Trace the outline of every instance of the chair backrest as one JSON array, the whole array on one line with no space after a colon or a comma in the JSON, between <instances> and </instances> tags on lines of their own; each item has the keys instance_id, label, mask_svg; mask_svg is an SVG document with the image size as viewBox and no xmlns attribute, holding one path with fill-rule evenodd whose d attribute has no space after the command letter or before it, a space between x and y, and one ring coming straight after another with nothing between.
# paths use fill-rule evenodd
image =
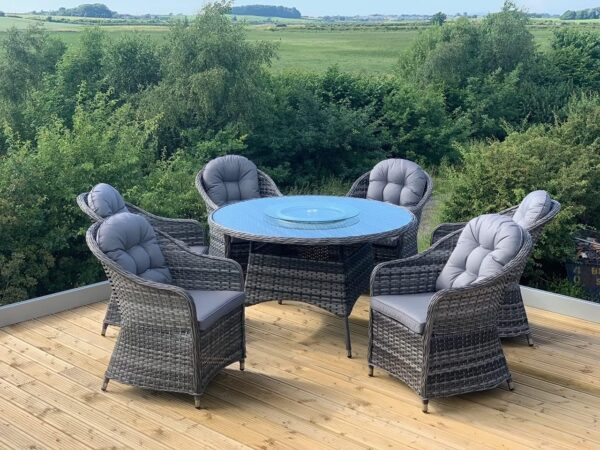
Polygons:
<instances>
[{"instance_id":1,"label":"chair backrest","mask_svg":"<svg viewBox=\"0 0 600 450\"><path fill-rule=\"evenodd\" d=\"M99 225L95 237L98 248L111 260L127 271L147 280L162 283L171 284L172 277L152 226L143 216L125 212L116 214L108 218Z\"/></svg>"},{"instance_id":2,"label":"chair backrest","mask_svg":"<svg viewBox=\"0 0 600 450\"><path fill-rule=\"evenodd\" d=\"M214 159L205 166L202 175L202 181L208 195L216 205L221 206L240 201L261 197L260 192L258 175L258 171L256 165L245 157L237 155L228 155Z\"/></svg>"},{"instance_id":3,"label":"chair backrest","mask_svg":"<svg viewBox=\"0 0 600 450\"><path fill-rule=\"evenodd\" d=\"M515 258L523 246L525 230L509 217L496 214L488 214L472 219L464 228L451 255L436 281L436 286L438 290L450 288L464 287L500 273L503 267Z\"/></svg>"},{"instance_id":4,"label":"chair backrest","mask_svg":"<svg viewBox=\"0 0 600 450\"><path fill-rule=\"evenodd\" d=\"M101 183L94 186L86 196L86 202L89 208L98 216L102 218L106 218L116 214L128 211L124 200L120 193L111 185L105 183Z\"/></svg>"},{"instance_id":5,"label":"chair backrest","mask_svg":"<svg viewBox=\"0 0 600 450\"><path fill-rule=\"evenodd\" d=\"M369 177L369 183L366 198L390 203L401 206L414 206L418 204L425 194L427 189L428 177L421 167L414 162L402 159L389 159L379 162L371 171Z\"/></svg>"},{"instance_id":6,"label":"chair backrest","mask_svg":"<svg viewBox=\"0 0 600 450\"><path fill-rule=\"evenodd\" d=\"M542 190L538 190L530 193L525 197L518 207L513 216L514 221L524 228L529 230L548 214L552 208L552 199L548 192Z\"/></svg>"}]
</instances>

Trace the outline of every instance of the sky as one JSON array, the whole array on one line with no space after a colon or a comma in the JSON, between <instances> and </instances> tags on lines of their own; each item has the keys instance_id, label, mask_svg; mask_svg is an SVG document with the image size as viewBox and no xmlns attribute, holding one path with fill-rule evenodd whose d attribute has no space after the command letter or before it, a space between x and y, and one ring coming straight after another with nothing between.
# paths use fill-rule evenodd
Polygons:
<instances>
[{"instance_id":1,"label":"sky","mask_svg":"<svg viewBox=\"0 0 600 450\"><path fill-rule=\"evenodd\" d=\"M500 10L504 0L422 0L418 2L397 0L283 0L236 0L235 5L261 4L272 5L293 6L299 9L303 15L312 16L339 15L400 14L431 14L440 11L450 14L467 12L471 14L480 14ZM120 13L141 14L145 13L158 14L178 13L192 14L198 11L206 1L202 0L178 0L174 1L158 0L0 0L0 10L11 12L26 12L36 10L54 10L60 7L73 7L83 3L104 3L111 9ZM530 12L544 12L561 15L566 9L576 10L600 6L600 0L516 0L517 4Z\"/></svg>"}]
</instances>

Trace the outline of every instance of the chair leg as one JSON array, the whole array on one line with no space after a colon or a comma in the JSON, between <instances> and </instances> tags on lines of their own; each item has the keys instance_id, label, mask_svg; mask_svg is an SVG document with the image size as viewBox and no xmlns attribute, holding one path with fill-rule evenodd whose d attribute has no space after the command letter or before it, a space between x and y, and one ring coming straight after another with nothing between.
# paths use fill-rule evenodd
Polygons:
<instances>
[{"instance_id":1,"label":"chair leg","mask_svg":"<svg viewBox=\"0 0 600 450\"><path fill-rule=\"evenodd\" d=\"M200 395L194 395L195 407L197 409L201 409Z\"/></svg>"},{"instance_id":2,"label":"chair leg","mask_svg":"<svg viewBox=\"0 0 600 450\"><path fill-rule=\"evenodd\" d=\"M374 366L370 365L368 366L369 370L368 375L369 377L373 377L374 375Z\"/></svg>"},{"instance_id":3,"label":"chair leg","mask_svg":"<svg viewBox=\"0 0 600 450\"><path fill-rule=\"evenodd\" d=\"M345 341L347 353L347 358L352 358L352 353L350 335L349 318L345 316L344 320L345 324Z\"/></svg>"},{"instance_id":4,"label":"chair leg","mask_svg":"<svg viewBox=\"0 0 600 450\"><path fill-rule=\"evenodd\" d=\"M106 391L109 381L110 381L108 377L105 377L101 388L102 391Z\"/></svg>"},{"instance_id":5,"label":"chair leg","mask_svg":"<svg viewBox=\"0 0 600 450\"><path fill-rule=\"evenodd\" d=\"M422 399L422 412L424 413L428 413L428 408L429 400L427 399Z\"/></svg>"},{"instance_id":6,"label":"chair leg","mask_svg":"<svg viewBox=\"0 0 600 450\"><path fill-rule=\"evenodd\" d=\"M109 325L108 323L104 322L102 326L101 335L104 336L106 335L106 331Z\"/></svg>"},{"instance_id":7,"label":"chair leg","mask_svg":"<svg viewBox=\"0 0 600 450\"><path fill-rule=\"evenodd\" d=\"M526 336L527 340L529 346L532 347L534 346L534 342L532 337L530 333L529 332Z\"/></svg>"},{"instance_id":8,"label":"chair leg","mask_svg":"<svg viewBox=\"0 0 600 450\"><path fill-rule=\"evenodd\" d=\"M239 362L239 367L240 371L244 371L245 369L245 360L243 359L242 358Z\"/></svg>"},{"instance_id":9,"label":"chair leg","mask_svg":"<svg viewBox=\"0 0 600 450\"><path fill-rule=\"evenodd\" d=\"M514 384L512 380L513 379L508 379L507 382L508 388L510 391L514 391Z\"/></svg>"}]
</instances>

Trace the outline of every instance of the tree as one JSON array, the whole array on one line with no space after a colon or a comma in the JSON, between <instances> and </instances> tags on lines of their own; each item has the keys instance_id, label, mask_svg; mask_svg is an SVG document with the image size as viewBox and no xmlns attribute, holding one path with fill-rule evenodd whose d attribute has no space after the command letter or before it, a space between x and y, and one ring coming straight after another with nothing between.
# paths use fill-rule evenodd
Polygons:
<instances>
[{"instance_id":1,"label":"tree","mask_svg":"<svg viewBox=\"0 0 600 450\"><path fill-rule=\"evenodd\" d=\"M493 71L500 69L506 73L514 69L520 64L528 64L533 58L535 48L533 36L528 28L529 19L525 13L517 8L513 2L506 1L501 12L488 15L483 23L483 36L482 49L488 70Z\"/></svg>"},{"instance_id":2,"label":"tree","mask_svg":"<svg viewBox=\"0 0 600 450\"><path fill-rule=\"evenodd\" d=\"M301 13L295 8L291 8L280 6L254 5L250 5L246 6L240 6L231 8L231 13L243 16L244 15L249 15L267 17L274 17L298 19L302 17Z\"/></svg>"},{"instance_id":3,"label":"tree","mask_svg":"<svg viewBox=\"0 0 600 450\"><path fill-rule=\"evenodd\" d=\"M600 7L596 7L598 8L593 8L575 11L569 10L562 14L560 18L562 20L579 20L596 19L600 18Z\"/></svg>"},{"instance_id":4,"label":"tree","mask_svg":"<svg viewBox=\"0 0 600 450\"><path fill-rule=\"evenodd\" d=\"M9 29L4 39L0 40L0 128L6 124L10 126L15 134L22 135L31 127L24 119L23 103L30 93L39 88L43 83L44 77L54 72L57 64L66 49L62 41L49 35L39 24L25 30ZM4 141L0 137L0 157L4 152L5 148Z\"/></svg>"},{"instance_id":5,"label":"tree","mask_svg":"<svg viewBox=\"0 0 600 450\"><path fill-rule=\"evenodd\" d=\"M136 34L127 34L113 42L109 42L102 56L102 65L106 84L114 89L117 96L135 93L158 83L160 76L160 58L155 44L142 35Z\"/></svg>"},{"instance_id":6,"label":"tree","mask_svg":"<svg viewBox=\"0 0 600 450\"><path fill-rule=\"evenodd\" d=\"M257 114L266 101L265 86L268 76L265 69L275 54L274 44L263 42L252 42L247 40L244 28L235 24L225 15L231 8L227 1L208 5L195 19L178 21L173 24L162 52L161 68L162 78L160 83L145 92L140 98L142 113L153 117L160 114L163 118L161 124L163 143L171 152L180 146L195 142L228 127L235 127L242 132L247 131L251 117Z\"/></svg>"},{"instance_id":7,"label":"tree","mask_svg":"<svg viewBox=\"0 0 600 450\"><path fill-rule=\"evenodd\" d=\"M552 41L552 47L549 54L550 60L549 62L557 68L566 81L583 90L600 91L600 35L592 31L569 28L555 31Z\"/></svg>"},{"instance_id":8,"label":"tree","mask_svg":"<svg viewBox=\"0 0 600 450\"><path fill-rule=\"evenodd\" d=\"M437 25L441 26L445 23L447 19L447 15L441 12L437 12L439 13L434 14L431 19L431 23Z\"/></svg>"}]
</instances>

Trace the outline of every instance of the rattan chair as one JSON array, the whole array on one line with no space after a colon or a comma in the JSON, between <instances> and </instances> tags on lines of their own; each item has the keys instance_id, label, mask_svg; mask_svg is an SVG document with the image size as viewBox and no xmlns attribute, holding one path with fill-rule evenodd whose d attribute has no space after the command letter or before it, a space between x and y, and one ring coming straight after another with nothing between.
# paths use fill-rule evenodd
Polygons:
<instances>
[{"instance_id":1,"label":"rattan chair","mask_svg":"<svg viewBox=\"0 0 600 450\"><path fill-rule=\"evenodd\" d=\"M208 253L208 248L206 241L206 227L196 220L190 219L177 219L158 216L150 213L134 205L123 200L126 210L132 213L140 215L146 218L156 230L163 232L189 246L192 251L204 254ZM116 298L116 294L112 292L102 326L101 334L104 336L109 325L120 326L120 314ZM79 207L93 222L103 222L108 216L100 216L88 203L88 192L78 195L76 200Z\"/></svg>"},{"instance_id":2,"label":"rattan chair","mask_svg":"<svg viewBox=\"0 0 600 450\"><path fill-rule=\"evenodd\" d=\"M106 390L109 380L113 379L123 383L153 390L186 393L194 396L196 407L200 407L200 397L213 377L223 368L234 362L240 361L240 370L244 370L245 349L243 276L239 264L230 260L194 253L185 245L163 233L156 231L156 237L172 279L172 285L151 281L126 270L101 250L98 239L103 223L97 222L87 230L86 238L89 248L102 264L110 278L113 289L117 293L121 314L121 328L106 372L102 390ZM224 308L206 312L206 306L196 306L209 303L220 295L238 295L233 309ZM205 297L205 303L194 303L198 292ZM135 216L125 213L118 216Z\"/></svg>"},{"instance_id":3,"label":"rattan chair","mask_svg":"<svg viewBox=\"0 0 600 450\"><path fill-rule=\"evenodd\" d=\"M389 315L371 308L370 318L368 355L369 375L373 376L374 366L383 369L404 382L422 398L423 411L427 413L429 400L438 397L445 397L494 388L507 381L509 389L513 389L511 377L503 352L497 329L497 322L499 305L508 284L523 271L532 245L531 238L527 232L523 230L523 241L517 255L497 273L468 286L436 291L436 282L462 232L456 231L439 241L427 251L406 259L382 263L376 267L371 276L371 293L372 297L398 295L418 298L419 294L432 293L422 311L426 318L420 334Z\"/></svg>"},{"instance_id":4,"label":"rattan chair","mask_svg":"<svg viewBox=\"0 0 600 450\"><path fill-rule=\"evenodd\" d=\"M216 231L211 229L210 232L210 248L209 253L212 255L230 258L240 263L245 271L247 266L248 258L250 250L250 242L239 239L231 239ZM258 197L266 197L283 196L273 180L265 173L258 169L248 160L242 156L234 155L229 155L212 161L222 160L227 163L240 161L249 163L255 168L258 178ZM197 174L195 183L198 191L205 204L208 216L220 207L211 197L208 192L203 177L206 167Z\"/></svg>"},{"instance_id":5,"label":"rattan chair","mask_svg":"<svg viewBox=\"0 0 600 450\"><path fill-rule=\"evenodd\" d=\"M418 244L417 240L418 230L422 213L424 207L431 197L433 189L433 182L430 176L425 171L421 171L426 179L426 186L418 203L409 205L397 204L406 208L414 214L417 220L414 227L408 228L402 236L385 239L373 245L373 254L375 264L386 261L409 257L415 255L418 251ZM364 174L356 180L346 195L359 198L369 198L368 193L371 175L372 170ZM379 164L399 162L397 163L409 163L415 166L417 165L407 160L396 159L383 161Z\"/></svg>"},{"instance_id":6,"label":"rattan chair","mask_svg":"<svg viewBox=\"0 0 600 450\"><path fill-rule=\"evenodd\" d=\"M499 317L499 333L502 338L510 338L525 335L530 346L533 346L533 342L526 312L523 302L519 284L520 277L509 284L500 306ZM560 211L561 207L560 203L552 199L549 211L542 217L530 223L519 223L530 233L533 243L534 247L543 232L544 227L554 219ZM463 229L466 223L443 223L436 228L433 232L431 240L432 245L450 234ZM520 206L517 205L497 213L512 217Z\"/></svg>"}]
</instances>

